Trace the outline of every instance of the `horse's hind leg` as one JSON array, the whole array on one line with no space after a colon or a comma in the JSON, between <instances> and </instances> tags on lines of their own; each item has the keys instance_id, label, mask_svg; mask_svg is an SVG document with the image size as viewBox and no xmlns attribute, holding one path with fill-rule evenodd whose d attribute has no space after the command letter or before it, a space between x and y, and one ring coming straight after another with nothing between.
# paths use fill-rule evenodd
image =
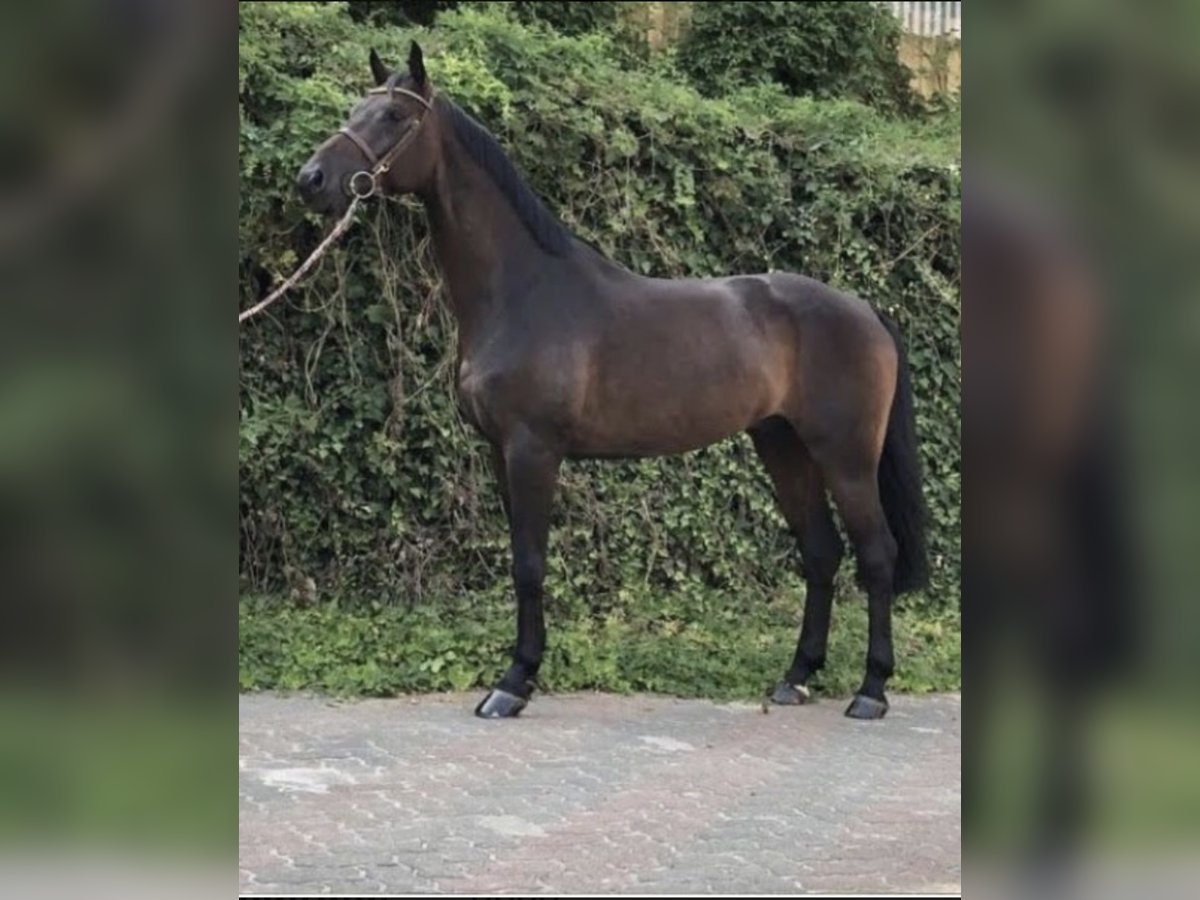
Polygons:
<instances>
[{"instance_id":1,"label":"horse's hind leg","mask_svg":"<svg viewBox=\"0 0 1200 900\"><path fill-rule=\"evenodd\" d=\"M807 588L800 636L791 666L780 683L773 688L772 701L782 704L800 704L809 698L808 679L824 665L830 622L834 578L843 556L843 545L833 522L820 473L804 445L786 420L773 417L749 430L757 452L772 480L778 504L799 545Z\"/></svg>"},{"instance_id":2,"label":"horse's hind leg","mask_svg":"<svg viewBox=\"0 0 1200 900\"><path fill-rule=\"evenodd\" d=\"M897 544L888 526L879 493L876 470L878 464L854 464L852 453L821 460L821 467L856 552L859 580L867 592L869 630L865 677L861 687L845 713L852 718L868 719L881 718L888 709L884 688L894 669L891 617Z\"/></svg>"}]
</instances>

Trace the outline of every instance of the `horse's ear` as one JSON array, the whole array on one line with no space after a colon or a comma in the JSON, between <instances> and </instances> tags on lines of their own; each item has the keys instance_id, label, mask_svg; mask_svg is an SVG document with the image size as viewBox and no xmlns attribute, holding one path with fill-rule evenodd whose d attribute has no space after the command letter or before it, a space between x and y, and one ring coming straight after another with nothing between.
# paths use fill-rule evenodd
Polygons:
<instances>
[{"instance_id":1,"label":"horse's ear","mask_svg":"<svg viewBox=\"0 0 1200 900\"><path fill-rule=\"evenodd\" d=\"M391 74L391 70L381 59L375 50L371 48L370 55L370 65L373 76L377 85L382 85L387 81Z\"/></svg>"},{"instance_id":2,"label":"horse's ear","mask_svg":"<svg viewBox=\"0 0 1200 900\"><path fill-rule=\"evenodd\" d=\"M411 45L408 61L409 72L415 84L419 87L424 87L426 80L426 72L423 60L423 54L419 45L414 40Z\"/></svg>"}]
</instances>

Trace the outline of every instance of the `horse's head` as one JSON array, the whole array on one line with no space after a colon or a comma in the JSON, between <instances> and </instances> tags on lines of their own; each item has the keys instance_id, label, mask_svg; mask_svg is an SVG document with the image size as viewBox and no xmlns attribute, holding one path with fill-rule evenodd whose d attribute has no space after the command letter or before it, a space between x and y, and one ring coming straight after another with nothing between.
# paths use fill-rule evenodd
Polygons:
<instances>
[{"instance_id":1,"label":"horse's head","mask_svg":"<svg viewBox=\"0 0 1200 900\"><path fill-rule=\"evenodd\" d=\"M377 86L352 110L345 126L323 143L302 167L296 180L305 203L316 212L341 214L354 196L366 197L374 193L393 194L418 192L431 180L438 152L433 104L434 89L427 79L420 47L414 41L410 52L407 74L392 72L372 49L369 62Z\"/></svg>"}]
</instances>

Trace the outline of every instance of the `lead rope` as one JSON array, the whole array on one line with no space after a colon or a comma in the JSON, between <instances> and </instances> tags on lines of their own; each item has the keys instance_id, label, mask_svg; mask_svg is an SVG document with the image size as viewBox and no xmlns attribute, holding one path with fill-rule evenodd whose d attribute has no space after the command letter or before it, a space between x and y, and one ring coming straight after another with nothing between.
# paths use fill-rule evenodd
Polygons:
<instances>
[{"instance_id":1,"label":"lead rope","mask_svg":"<svg viewBox=\"0 0 1200 900\"><path fill-rule=\"evenodd\" d=\"M354 196L347 210L334 227L313 252L296 270L289 278L266 298L253 306L239 313L238 320L239 324L262 311L275 302L296 284L319 258L323 255L338 237L348 228L361 200L358 196Z\"/></svg>"},{"instance_id":2,"label":"lead rope","mask_svg":"<svg viewBox=\"0 0 1200 900\"><path fill-rule=\"evenodd\" d=\"M399 154L416 136L424 122L423 114L411 129L380 159L376 159L369 147L346 126L338 131L353 141L364 154L372 166L371 170L356 172L350 179L349 192L352 198L349 207L334 227L317 248L288 279L266 298L250 308L239 313L239 324L262 311L275 302L294 286L340 235L346 231L360 202L373 196L378 190L378 176L386 174ZM419 101L425 108L427 114L432 107L432 101L408 89L388 86L373 89L367 93L402 93ZM367 176L369 186L363 193L355 186L360 175Z\"/></svg>"}]
</instances>

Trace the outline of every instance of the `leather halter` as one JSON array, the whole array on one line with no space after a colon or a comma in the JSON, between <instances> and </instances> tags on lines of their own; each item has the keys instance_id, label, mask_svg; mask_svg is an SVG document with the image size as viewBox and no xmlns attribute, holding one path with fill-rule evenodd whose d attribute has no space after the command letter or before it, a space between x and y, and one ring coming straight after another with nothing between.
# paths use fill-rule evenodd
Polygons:
<instances>
[{"instance_id":1,"label":"leather halter","mask_svg":"<svg viewBox=\"0 0 1200 900\"><path fill-rule=\"evenodd\" d=\"M387 173L399 155L417 136L423 123L425 116L432 107L432 102L416 92L404 88L385 86L372 89L367 93L374 94L387 93L394 98L396 93L403 94L418 101L425 109L416 121L382 157L377 156L364 139L347 126L339 129L339 133L349 139L363 154L371 166L371 170L361 170L353 174L348 180L345 187L349 194L360 199L367 199L378 191L378 177ZM361 192L357 186L365 178L366 188Z\"/></svg>"}]
</instances>

